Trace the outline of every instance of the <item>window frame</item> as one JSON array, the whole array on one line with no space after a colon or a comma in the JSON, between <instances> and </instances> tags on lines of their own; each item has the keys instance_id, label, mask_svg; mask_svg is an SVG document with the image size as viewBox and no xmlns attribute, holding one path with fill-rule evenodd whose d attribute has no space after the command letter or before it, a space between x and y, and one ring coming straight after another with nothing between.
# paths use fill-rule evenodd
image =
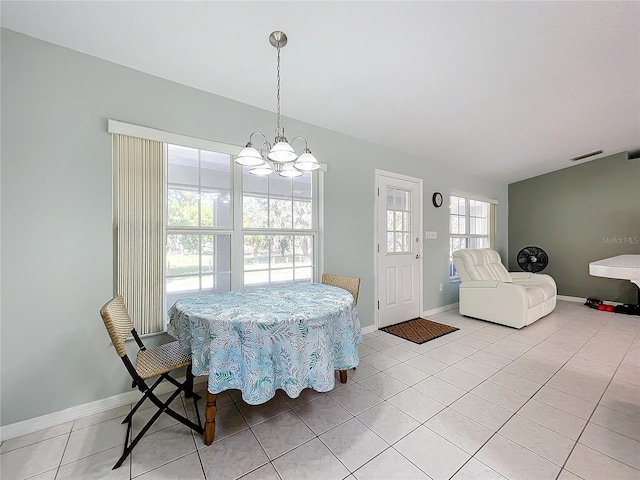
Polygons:
<instances>
[{"instance_id":1,"label":"window frame","mask_svg":"<svg viewBox=\"0 0 640 480\"><path fill-rule=\"evenodd\" d=\"M239 270L240 274L237 283L237 290L268 285L272 283L271 278L271 270L280 270L272 268L270 262L268 268L259 271L269 271L269 283L251 284L246 285L244 279L245 275L244 254L244 235L287 236L311 236L313 240L313 253L311 282L317 282L320 277L321 267L320 262L322 257L320 251L322 243L320 234L321 228L322 183L323 169L311 173L311 228L306 229L262 227L244 228L243 222L244 204L243 176L246 168L236 164L236 182L240 184L240 189L235 190L239 193L238 203L239 207L235 217L235 225L239 227L239 233L234 244L240 253L236 256L240 259ZM265 198L270 200L278 195L272 197L268 192ZM291 200L295 202L295 197L292 192Z\"/></svg>"},{"instance_id":2,"label":"window frame","mask_svg":"<svg viewBox=\"0 0 640 480\"><path fill-rule=\"evenodd\" d=\"M241 146L178 134L144 126L132 124L108 118L107 125L107 133L114 135L118 134L150 140L154 140L166 144L173 144L231 155L231 210L230 214L231 226L226 229L219 227L206 227L198 233L207 234L231 234L230 250L231 260L231 291L242 291L244 274L243 255L238 252L243 252L242 205L242 166L236 164L235 159L243 147ZM317 282L323 270L324 256L323 246L324 210L324 174L327 170L327 164L321 163L321 168L312 174L313 202L312 208L314 225L312 230L303 230L303 232L312 231L314 236L314 260L312 281ZM164 226L164 255L167 250L166 240L169 230L177 231L178 227L168 228L168 190L168 177L162 185L165 211ZM162 272L163 277L161 297L163 305L167 303L166 262ZM168 320L165 307L165 318L163 330L143 335L148 336L167 333ZM287 234L293 234L301 230L294 229L281 231ZM116 292L116 278L117 272L114 267L114 292ZM168 159L165 155L164 163L165 169L168 169ZM117 188L116 176L114 170L114 188ZM115 149L112 156L115 160Z\"/></svg>"},{"instance_id":3,"label":"window frame","mask_svg":"<svg viewBox=\"0 0 640 480\"><path fill-rule=\"evenodd\" d=\"M220 273L228 273L230 277L229 283L232 290L232 253L234 226L234 204L231 198L234 184L234 171L235 155L225 152L215 151L206 148L192 147L188 145L163 142L164 154L164 164L166 171L166 180L164 188L165 213L165 255L168 255L168 240L170 235L192 235L200 237L199 256L200 254L199 273L180 275L169 275L165 264L164 279L164 288L165 306L169 307L166 302L168 295L176 295L177 292L169 292L167 287L168 279L182 277L198 277L199 288L181 292L196 296L203 293L202 279L205 274L202 270L202 236L209 236L226 235L230 236L230 260L229 271L219 272L215 270L206 273L215 276ZM202 204L198 208L198 217L199 225L195 226L185 225L177 225L173 226L169 224L169 192L172 186L177 190L195 191L198 195L214 187L203 186L201 173L202 165L202 151L229 155L229 192L230 196L229 226L202 225ZM196 185L174 182L170 182L169 170L169 149L172 145L180 147L184 147L198 150L198 181Z\"/></svg>"},{"instance_id":4,"label":"window frame","mask_svg":"<svg viewBox=\"0 0 640 480\"><path fill-rule=\"evenodd\" d=\"M449 249L449 272L448 274L450 282L460 282L459 274L452 275L453 270L455 269L452 255L453 251L452 246L452 240L456 238L466 239L468 249L472 239L481 239L488 238L489 248L495 249L497 217L497 200L473 194L456 191L450 191L448 197L448 227ZM488 217L487 234L471 234L470 224L471 214L470 201L478 201L488 204ZM451 233L451 219L454 214L451 211L452 197L460 198L465 200L465 212L464 216L465 226L465 234Z\"/></svg>"}]
</instances>

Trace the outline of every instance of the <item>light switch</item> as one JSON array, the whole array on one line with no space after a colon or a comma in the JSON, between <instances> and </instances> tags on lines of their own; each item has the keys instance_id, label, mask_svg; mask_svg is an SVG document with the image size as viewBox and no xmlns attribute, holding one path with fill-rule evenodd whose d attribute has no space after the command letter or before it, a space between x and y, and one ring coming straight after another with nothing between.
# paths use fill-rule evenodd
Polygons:
<instances>
[{"instance_id":1,"label":"light switch","mask_svg":"<svg viewBox=\"0 0 640 480\"><path fill-rule=\"evenodd\" d=\"M435 231L426 231L425 234L425 238L428 239L437 239L437 232Z\"/></svg>"}]
</instances>

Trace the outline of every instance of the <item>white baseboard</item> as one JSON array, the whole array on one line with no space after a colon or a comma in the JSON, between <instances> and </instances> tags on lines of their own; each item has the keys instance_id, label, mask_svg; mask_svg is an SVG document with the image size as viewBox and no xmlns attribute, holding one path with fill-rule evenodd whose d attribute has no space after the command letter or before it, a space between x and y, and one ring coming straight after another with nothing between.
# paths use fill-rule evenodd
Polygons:
<instances>
[{"instance_id":1,"label":"white baseboard","mask_svg":"<svg viewBox=\"0 0 640 480\"><path fill-rule=\"evenodd\" d=\"M362 334L372 333L373 332L377 331L377 329L376 325L373 325L362 328L361 327Z\"/></svg>"},{"instance_id":2,"label":"white baseboard","mask_svg":"<svg viewBox=\"0 0 640 480\"><path fill-rule=\"evenodd\" d=\"M457 308L459 304L457 302L452 304L451 304L425 311L420 316L426 318L430 315L433 315ZM378 330L377 325L373 325L362 328L362 333L365 334L374 332Z\"/></svg>"},{"instance_id":3,"label":"white baseboard","mask_svg":"<svg viewBox=\"0 0 640 480\"><path fill-rule=\"evenodd\" d=\"M58 411L0 427L0 442L17 437L88 416L105 412L112 409L137 402L141 397L141 393L138 389L128 392L116 395L99 400ZM174 391L176 387L169 382L163 381L154 391L154 393L161 394ZM194 384L208 381L206 376L202 376L194 378ZM181 382L184 381L184 377L176 379Z\"/></svg>"},{"instance_id":4,"label":"white baseboard","mask_svg":"<svg viewBox=\"0 0 640 480\"><path fill-rule=\"evenodd\" d=\"M451 304L440 307L439 307L425 311L422 313L422 317L426 317L454 309L458 308L459 304L458 302Z\"/></svg>"},{"instance_id":5,"label":"white baseboard","mask_svg":"<svg viewBox=\"0 0 640 480\"><path fill-rule=\"evenodd\" d=\"M582 303L584 304L586 300L585 298L575 297L571 296L557 295L557 300L570 301L568 302Z\"/></svg>"}]
</instances>

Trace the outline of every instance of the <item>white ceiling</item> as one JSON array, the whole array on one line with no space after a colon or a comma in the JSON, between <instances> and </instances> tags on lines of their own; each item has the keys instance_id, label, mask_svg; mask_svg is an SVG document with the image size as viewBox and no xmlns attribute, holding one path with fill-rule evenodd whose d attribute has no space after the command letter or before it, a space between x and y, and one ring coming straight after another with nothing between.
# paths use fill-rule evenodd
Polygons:
<instances>
[{"instance_id":1,"label":"white ceiling","mask_svg":"<svg viewBox=\"0 0 640 480\"><path fill-rule=\"evenodd\" d=\"M602 149L604 155L640 148L640 2L393 2L241 2L133 1L119 2L1 1L1 26L164 78L273 111L275 107L275 50L267 40L273 30L285 31L290 41L282 51L282 114L414 155L417 162L426 159L453 165L458 169L510 182L570 166L570 157Z\"/></svg>"}]
</instances>

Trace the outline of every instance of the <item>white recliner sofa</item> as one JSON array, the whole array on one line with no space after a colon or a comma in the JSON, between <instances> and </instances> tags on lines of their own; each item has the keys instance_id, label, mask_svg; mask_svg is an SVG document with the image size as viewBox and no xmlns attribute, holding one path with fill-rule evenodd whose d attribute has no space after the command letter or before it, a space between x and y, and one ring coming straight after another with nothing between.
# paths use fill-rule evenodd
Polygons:
<instances>
[{"instance_id":1,"label":"white recliner sofa","mask_svg":"<svg viewBox=\"0 0 640 480\"><path fill-rule=\"evenodd\" d=\"M459 288L459 311L463 315L517 328L521 328L532 323L553 311L556 305L557 289L554 279L548 275L523 272L509 272L501 262L500 255L493 249L463 249L453 253L453 260L461 281Z\"/></svg>"}]
</instances>

